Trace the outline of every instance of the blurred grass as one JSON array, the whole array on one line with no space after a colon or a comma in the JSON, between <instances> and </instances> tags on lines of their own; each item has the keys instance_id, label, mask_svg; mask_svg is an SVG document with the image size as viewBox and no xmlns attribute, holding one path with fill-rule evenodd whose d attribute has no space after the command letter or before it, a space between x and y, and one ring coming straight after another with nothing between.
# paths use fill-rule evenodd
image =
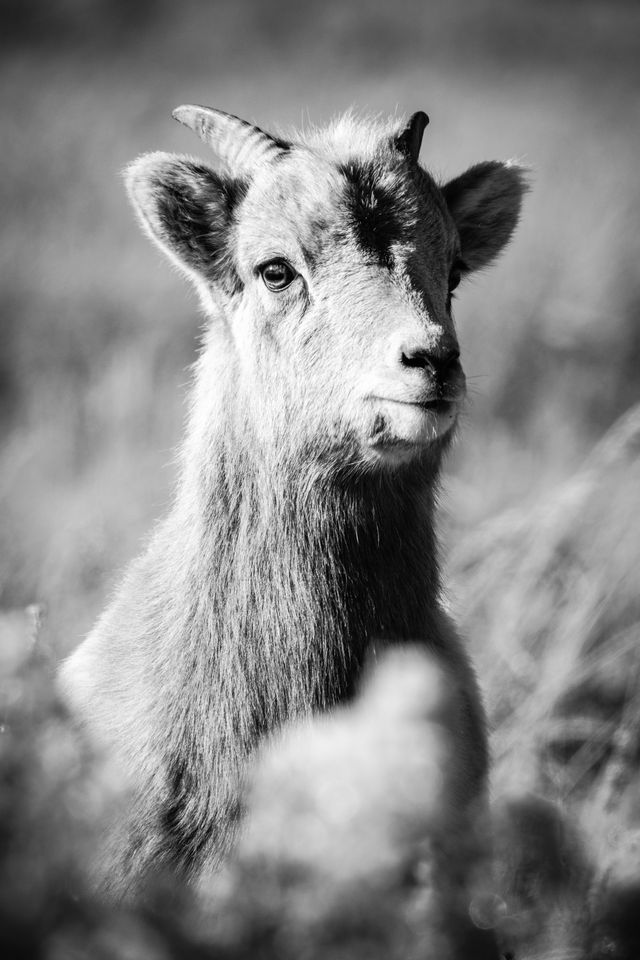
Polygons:
<instances>
[{"instance_id":1,"label":"blurred grass","mask_svg":"<svg viewBox=\"0 0 640 960\"><path fill-rule=\"evenodd\" d=\"M469 637L488 705L492 748L492 795L499 800L494 823L497 827L499 863L514 857L517 865L504 879L510 926L523 957L635 958L640 948L640 880L638 856L640 829L640 546L638 523L640 504L640 405L635 405L618 420L572 476L556 484L530 504L510 507L462 534L450 558L450 580L459 622ZM522 821L517 812L522 794L540 798L542 821L527 799ZM545 817L549 825L547 841L542 830ZM516 798L516 806L509 810L509 798Z\"/></svg>"}]
</instances>

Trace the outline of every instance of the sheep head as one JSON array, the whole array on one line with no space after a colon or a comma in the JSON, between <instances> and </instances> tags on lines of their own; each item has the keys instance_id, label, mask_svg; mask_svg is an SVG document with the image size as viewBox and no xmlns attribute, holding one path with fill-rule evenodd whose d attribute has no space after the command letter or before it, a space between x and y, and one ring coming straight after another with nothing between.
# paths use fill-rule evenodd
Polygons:
<instances>
[{"instance_id":1,"label":"sheep head","mask_svg":"<svg viewBox=\"0 0 640 960\"><path fill-rule=\"evenodd\" d=\"M423 467L434 463L452 436L465 388L451 308L452 293L461 278L493 261L510 239L518 219L525 182L521 168L500 162L481 163L441 186L417 163L427 116L417 112L406 125L365 121L347 115L326 128L288 140L278 139L233 116L207 107L178 107L173 116L194 130L217 153L222 169L188 157L155 152L137 159L126 172L129 193L145 231L197 285L213 317L214 339L232 375L234 394L258 444L343 470L364 471Z\"/></svg>"}]
</instances>

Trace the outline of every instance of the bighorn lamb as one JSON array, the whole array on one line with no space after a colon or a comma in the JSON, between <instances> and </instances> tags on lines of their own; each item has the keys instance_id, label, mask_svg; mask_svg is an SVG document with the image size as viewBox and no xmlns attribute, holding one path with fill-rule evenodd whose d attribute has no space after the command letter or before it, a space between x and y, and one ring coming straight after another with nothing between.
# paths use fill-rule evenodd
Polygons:
<instances>
[{"instance_id":1,"label":"bighorn lamb","mask_svg":"<svg viewBox=\"0 0 640 960\"><path fill-rule=\"evenodd\" d=\"M142 556L135 561L99 623L61 669L63 689L92 736L110 752L132 783L131 805L110 838L105 882L118 895L136 887L153 869L170 866L192 879L222 856L234 835L239 781L248 755L259 739L291 718L306 716L350 698L371 648L412 640L426 645L451 679L459 752L466 774L459 800L462 807L482 795L486 768L486 726L474 675L454 627L442 609L433 506L442 457L451 442L466 388L450 306L459 279L491 262L507 243L517 223L524 187L523 171L510 163L483 162L442 186L417 161L427 116L419 111L404 126L348 116L286 142L218 109L183 105L173 114L215 150L221 166L163 152L141 156L127 171L128 192L144 230L196 285L209 318L205 345L197 364L188 430L174 505Z\"/></svg>"}]
</instances>

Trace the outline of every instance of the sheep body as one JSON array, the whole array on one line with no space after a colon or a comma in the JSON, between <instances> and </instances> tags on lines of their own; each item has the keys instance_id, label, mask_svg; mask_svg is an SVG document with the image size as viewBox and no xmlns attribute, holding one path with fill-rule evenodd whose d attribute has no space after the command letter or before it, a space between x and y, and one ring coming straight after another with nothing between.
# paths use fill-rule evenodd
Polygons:
<instances>
[{"instance_id":1,"label":"sheep body","mask_svg":"<svg viewBox=\"0 0 640 960\"><path fill-rule=\"evenodd\" d=\"M110 834L102 868L106 884L117 896L137 887L150 872L167 866L192 878L221 860L234 836L240 782L247 758L261 738L292 718L310 715L351 698L371 649L406 641L420 642L453 678L458 704L461 808L483 795L487 761L484 716L472 667L442 604L434 523L434 503L442 456L451 439L465 387L451 314L451 291L459 276L486 264L504 247L516 223L523 187L521 170L502 164L481 164L440 188L416 161L423 115L415 115L405 130L348 118L295 144L279 141L221 112L189 107L176 114L216 147L231 172L224 174L190 159L155 153L139 159L128 173L129 192L146 231L197 285L211 319L196 374L180 482L172 511L129 571L100 622L62 668L62 688L94 737L118 762L132 784L128 812Z\"/></svg>"}]
</instances>

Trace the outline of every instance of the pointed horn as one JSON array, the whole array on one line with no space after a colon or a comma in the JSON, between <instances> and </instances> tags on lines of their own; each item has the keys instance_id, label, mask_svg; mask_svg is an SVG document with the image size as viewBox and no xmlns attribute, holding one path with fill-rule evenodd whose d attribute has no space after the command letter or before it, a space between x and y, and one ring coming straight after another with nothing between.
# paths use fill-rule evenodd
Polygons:
<instances>
[{"instance_id":1,"label":"pointed horn","mask_svg":"<svg viewBox=\"0 0 640 960\"><path fill-rule=\"evenodd\" d=\"M257 127L235 116L213 108L195 105L182 105L175 109L172 115L178 121L191 129L216 152L234 174L250 174L259 164L289 150L289 145L283 141L277 140Z\"/></svg>"},{"instance_id":2,"label":"pointed horn","mask_svg":"<svg viewBox=\"0 0 640 960\"><path fill-rule=\"evenodd\" d=\"M424 111L418 111L411 116L407 125L403 131L396 138L396 143L399 149L417 163L424 131L429 123L429 117Z\"/></svg>"}]
</instances>

